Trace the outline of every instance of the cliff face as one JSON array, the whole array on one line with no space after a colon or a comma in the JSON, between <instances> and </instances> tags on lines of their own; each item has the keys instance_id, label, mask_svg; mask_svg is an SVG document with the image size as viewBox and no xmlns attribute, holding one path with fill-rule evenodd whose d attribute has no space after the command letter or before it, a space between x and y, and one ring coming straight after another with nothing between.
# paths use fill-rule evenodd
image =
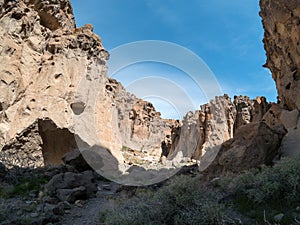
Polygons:
<instances>
[{"instance_id":1,"label":"cliff face","mask_svg":"<svg viewBox=\"0 0 300 225\"><path fill-rule=\"evenodd\" d=\"M300 154L300 132L297 128L300 124L299 116L300 104L300 97L299 93L300 89L300 8L299 1L295 0L288 1L280 0L261 0L260 3L261 10L260 14L265 32L264 37L264 45L267 56L267 61L265 66L271 70L273 79L275 80L281 106L283 108L281 116L282 121L288 130L288 133L281 144L282 154L285 155L294 156Z\"/></svg>"},{"instance_id":2,"label":"cliff face","mask_svg":"<svg viewBox=\"0 0 300 225\"><path fill-rule=\"evenodd\" d=\"M71 107L79 80L88 74L87 66L91 67L92 80L99 76L104 77L105 64L108 54L104 49L99 38L92 32L92 28L88 26L80 29L76 29L70 1L0 1L1 10L0 19L0 69L1 80L0 91L0 125L1 129L0 140L5 156L14 156L15 160L22 162L24 158L23 153L30 151L27 156L33 161L28 165L41 165L45 163L56 163L60 160L57 154L61 155L73 148L75 143L68 144L60 136L65 133L68 137L71 132L73 113ZM28 138L33 131L38 138ZM104 78L102 78L98 84L104 86Z\"/></svg>"},{"instance_id":3,"label":"cliff face","mask_svg":"<svg viewBox=\"0 0 300 225\"><path fill-rule=\"evenodd\" d=\"M194 112L188 112L182 121L162 119L151 103L142 100L127 92L120 83L107 77L106 61L110 56L102 45L101 39L94 33L91 24L77 29L69 0L59 0L44 1L26 0L12 1L0 0L0 157L2 162L8 166L42 166L46 164L59 164L64 154L80 147L77 142L92 146L99 142L108 154L113 155L117 165L109 170L123 170L124 161L132 163L138 157L144 163L154 162L158 164L159 160L166 166L199 159L204 170L213 160L214 170L232 170L234 163L230 160L237 159L236 171L241 167L249 167L270 161L269 155L277 154L278 147L285 132L281 122L289 129L289 135L283 145L290 150L291 142L299 133L293 128L297 127L299 111L297 90L298 86L298 48L296 31L293 23L299 12L291 5L294 1L281 5L277 2L261 1L263 19L266 30L265 45L268 56L267 66L271 69L285 110L270 104L263 97L252 100L244 96L236 96L233 101L226 95L217 97ZM247 154L258 156L257 160L247 157ZM269 12L274 13L271 21L268 17ZM288 20L281 20L282 13L286 16ZM289 18L284 14L290 12ZM282 26L280 21L285 21Z\"/></svg>"},{"instance_id":4,"label":"cliff face","mask_svg":"<svg viewBox=\"0 0 300 225\"><path fill-rule=\"evenodd\" d=\"M171 160L177 162L193 158L202 161L202 169L206 168L214 159L221 148L223 143L239 135L241 128L252 123L257 123L263 120L267 112L271 106L264 97L258 97L257 99L253 100L245 96L235 96L233 101L226 95L217 97L209 103L201 106L195 113L189 112L183 120L181 125L173 132L172 139L172 143L168 157Z\"/></svg>"},{"instance_id":5,"label":"cliff face","mask_svg":"<svg viewBox=\"0 0 300 225\"><path fill-rule=\"evenodd\" d=\"M127 146L133 149L144 150L157 157L157 162L161 154L161 144L170 133L170 127L174 121L161 119L159 114L150 103L145 102L126 92L120 83L108 78L105 64L109 55L103 47L101 40L93 31L93 27L89 25L76 29L72 8L68 0L34 1L7 1L1 0L0 5L0 82L0 136L1 160L9 165L30 166L41 166L45 164L57 164L62 162L61 158L65 153L78 148L75 137L76 129L81 131L78 138L88 144L95 144L89 137L89 132L95 132L102 146L108 149L121 164L124 160L121 152L122 146ZM80 120L80 116L88 115L93 112L95 129L91 130Z\"/></svg>"},{"instance_id":6,"label":"cliff face","mask_svg":"<svg viewBox=\"0 0 300 225\"><path fill-rule=\"evenodd\" d=\"M300 52L300 35L299 37L300 29L300 17L299 2L295 0L288 1L280 0L260 0L261 11L260 14L263 20L264 29L265 29L264 43L267 55L267 61L265 66L271 70L274 81L275 80L280 100L285 108L291 110L296 109L300 110L300 98L299 94L300 82L300 60L299 56Z\"/></svg>"}]
</instances>

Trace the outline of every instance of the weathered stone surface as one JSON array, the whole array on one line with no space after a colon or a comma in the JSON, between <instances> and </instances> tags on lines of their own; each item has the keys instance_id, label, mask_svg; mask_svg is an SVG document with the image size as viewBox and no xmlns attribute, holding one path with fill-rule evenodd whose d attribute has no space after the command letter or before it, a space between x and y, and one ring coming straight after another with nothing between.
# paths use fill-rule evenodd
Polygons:
<instances>
[{"instance_id":1,"label":"weathered stone surface","mask_svg":"<svg viewBox=\"0 0 300 225\"><path fill-rule=\"evenodd\" d=\"M41 150L42 139L39 133L38 126L38 121L35 122L16 135L17 136L5 143L0 143L5 146L3 146L0 154L0 160L9 168L14 166L27 167L38 167L44 165L44 161L42 149Z\"/></svg>"},{"instance_id":2,"label":"weathered stone surface","mask_svg":"<svg viewBox=\"0 0 300 225\"><path fill-rule=\"evenodd\" d=\"M195 113L189 112L181 123L172 133L172 144L169 151L168 159L178 162L193 158L202 161L202 169L208 166L214 159L221 147L222 143L234 137L238 129L250 123L261 121L271 106L264 97L258 97L253 100L246 96L235 96L233 103L227 95L217 97L208 104L201 106L201 109L196 111Z\"/></svg>"},{"instance_id":3,"label":"weathered stone surface","mask_svg":"<svg viewBox=\"0 0 300 225\"><path fill-rule=\"evenodd\" d=\"M300 147L300 134L297 128L300 123L299 117L300 103L300 97L299 93L300 89L300 28L300 6L298 1L294 0L289 1L279 0L261 0L260 2L261 12L260 13L265 31L264 38L264 45L267 56L267 61L265 66L271 70L273 79L275 80L280 103L285 110L281 113L281 119L288 130L288 134L284 137L281 148L281 154L284 156L295 156L300 154L299 145Z\"/></svg>"},{"instance_id":4,"label":"weathered stone surface","mask_svg":"<svg viewBox=\"0 0 300 225\"><path fill-rule=\"evenodd\" d=\"M102 45L101 39L94 33L92 25L76 28L71 6L68 0L37 1L33 0L0 1L0 146L0 158L6 166L29 166L33 167L51 164L60 164L62 156L75 149L81 149L85 160L78 154L65 158L65 162L76 167L79 172L85 170L88 166L82 166L83 161L89 161L94 170L107 171L118 176L128 169L122 148L133 150L133 154L139 155L149 161L162 162L166 165L183 161L202 160L202 166L217 155L223 142L238 135L238 131L244 126L257 130L251 123L264 121L270 129L280 131L282 109L270 110L271 105L262 97L252 100L244 96L235 96L233 103L227 95L216 98L193 113L189 112L182 121L162 119L151 103L142 100L127 92L120 83L107 77L106 61L109 55ZM290 109L297 106L297 95L286 95L282 90L280 95L286 108ZM275 35L267 33L271 22L266 18L264 23L267 28L265 42L266 48L271 48ZM274 6L262 3L262 15L264 18L264 10ZM272 61L276 60L269 51L269 64L272 68ZM297 87L296 82L290 84L290 91ZM277 88L282 83L278 77ZM240 143L237 136L234 143ZM298 75L293 72L293 78ZM294 103L290 99L296 99Z\"/></svg>"},{"instance_id":5,"label":"weathered stone surface","mask_svg":"<svg viewBox=\"0 0 300 225\"><path fill-rule=\"evenodd\" d=\"M217 97L208 104L202 106L202 109L195 112L196 113L189 112L185 117L180 128L172 141L174 143L171 148L168 158L176 162L179 162L185 158L192 158L199 159L207 152L217 152L220 145L233 136L233 129L235 118L236 110L229 97L225 95L222 97Z\"/></svg>"},{"instance_id":6,"label":"weathered stone surface","mask_svg":"<svg viewBox=\"0 0 300 225\"><path fill-rule=\"evenodd\" d=\"M94 196L97 191L97 184L95 180L95 174L91 171L85 171L81 173L76 173L68 172L55 175L45 186L45 190L52 196L56 197L62 201L68 201L74 203L78 199L85 199Z\"/></svg>"},{"instance_id":7,"label":"weathered stone surface","mask_svg":"<svg viewBox=\"0 0 300 225\"><path fill-rule=\"evenodd\" d=\"M261 9L260 16L262 17L263 25L265 30L264 43L267 55L267 61L265 66L271 70L273 78L275 81L281 103L288 109L292 110L297 108L299 111L300 107L299 84L300 86L300 37L299 35L300 31L300 9L299 2L296 0L287 1L283 0L261 0L260 3Z\"/></svg>"},{"instance_id":8,"label":"weathered stone surface","mask_svg":"<svg viewBox=\"0 0 300 225\"><path fill-rule=\"evenodd\" d=\"M215 176L223 175L227 173L234 173L249 169L263 164L271 164L274 158L279 152L279 148L283 137L286 133L286 131L282 125L272 129L264 122L258 122L256 123L252 122L238 129L236 133L235 137L223 143L218 154L216 158L204 172L207 178Z\"/></svg>"},{"instance_id":9,"label":"weathered stone surface","mask_svg":"<svg viewBox=\"0 0 300 225\"><path fill-rule=\"evenodd\" d=\"M91 166L87 163L85 159L81 153L78 149L76 149L70 152L68 152L62 157L63 161L66 165L70 165L71 166L78 171L81 172L88 170L92 170Z\"/></svg>"},{"instance_id":10,"label":"weathered stone surface","mask_svg":"<svg viewBox=\"0 0 300 225\"><path fill-rule=\"evenodd\" d=\"M72 189L58 189L57 192L57 197L62 201L66 201L72 203L73 203L77 200L82 199L87 199L88 196L87 195L86 188L84 186L80 186Z\"/></svg>"},{"instance_id":11,"label":"weathered stone surface","mask_svg":"<svg viewBox=\"0 0 300 225\"><path fill-rule=\"evenodd\" d=\"M146 152L153 156L156 156L158 160L162 153L162 142L165 141L165 143L170 145L170 138L168 139L171 135L171 128L177 124L175 120L162 119L159 112L157 112L152 104L137 98L132 94L127 92L121 84L110 77L106 85L106 91L112 102L111 104L116 107L117 115L116 121L118 121L117 125L115 128L118 132L119 137L122 143L122 147L127 147L136 150Z\"/></svg>"},{"instance_id":12,"label":"weathered stone surface","mask_svg":"<svg viewBox=\"0 0 300 225\"><path fill-rule=\"evenodd\" d=\"M80 80L94 81L98 83L99 89L104 88L106 79L105 69L105 61L108 57L108 53L104 50L100 38L92 32L92 27L88 25L82 28L75 28L75 22L70 2L66 0L32 1L0 1L1 6L0 21L0 106L0 146L5 159L10 155L14 160L5 160L15 165L22 166L41 166L45 164L53 164L62 163L61 158L66 152L76 148L72 117L76 113L72 106L77 105L74 98Z\"/></svg>"},{"instance_id":13,"label":"weathered stone surface","mask_svg":"<svg viewBox=\"0 0 300 225\"><path fill-rule=\"evenodd\" d=\"M292 111L284 110L283 110L280 116L280 118L283 124L284 124L288 131L287 135L283 138L281 146L281 155L284 157L288 156L289 157L296 157L300 155L300 126L299 111L296 109Z\"/></svg>"}]
</instances>

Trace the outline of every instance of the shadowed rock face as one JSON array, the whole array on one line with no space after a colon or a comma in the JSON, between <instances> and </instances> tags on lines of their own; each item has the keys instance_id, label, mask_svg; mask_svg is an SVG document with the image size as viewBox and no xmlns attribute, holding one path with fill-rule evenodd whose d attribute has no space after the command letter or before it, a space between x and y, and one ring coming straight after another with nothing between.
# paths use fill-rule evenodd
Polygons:
<instances>
[{"instance_id":1,"label":"shadowed rock face","mask_svg":"<svg viewBox=\"0 0 300 225\"><path fill-rule=\"evenodd\" d=\"M300 97L299 93L300 85L300 27L300 10L299 1L295 0L288 1L280 0L261 0L260 3L261 9L260 16L262 17L263 25L265 30L264 39L264 44L267 55L267 61L265 66L271 70L274 81L275 80L280 100L284 107L289 110L300 109Z\"/></svg>"},{"instance_id":2,"label":"shadowed rock face","mask_svg":"<svg viewBox=\"0 0 300 225\"><path fill-rule=\"evenodd\" d=\"M300 28L300 6L299 1L295 0L288 1L282 0L261 0L260 3L261 11L260 13L265 31L264 36L264 45L267 56L267 61L265 66L271 70L273 79L275 80L281 106L283 108L280 119L284 124L288 131L282 142L281 149L282 155L293 157L300 154L300 139L299 126L300 122L299 118L300 102Z\"/></svg>"}]
</instances>

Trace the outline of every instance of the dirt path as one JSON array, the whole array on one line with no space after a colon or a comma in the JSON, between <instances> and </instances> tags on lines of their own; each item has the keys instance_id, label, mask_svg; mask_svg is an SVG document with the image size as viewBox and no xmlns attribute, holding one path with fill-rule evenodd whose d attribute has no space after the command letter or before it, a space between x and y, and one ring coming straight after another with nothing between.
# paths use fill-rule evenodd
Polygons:
<instances>
[{"instance_id":1,"label":"dirt path","mask_svg":"<svg viewBox=\"0 0 300 225\"><path fill-rule=\"evenodd\" d=\"M97 193L97 197L90 199L82 205L80 203L74 206L70 211L65 214L60 222L61 225L99 225L99 213L110 207L113 203L113 201L109 199L113 196L116 196L116 191L119 185L114 183L103 182L99 184L99 190Z\"/></svg>"}]
</instances>

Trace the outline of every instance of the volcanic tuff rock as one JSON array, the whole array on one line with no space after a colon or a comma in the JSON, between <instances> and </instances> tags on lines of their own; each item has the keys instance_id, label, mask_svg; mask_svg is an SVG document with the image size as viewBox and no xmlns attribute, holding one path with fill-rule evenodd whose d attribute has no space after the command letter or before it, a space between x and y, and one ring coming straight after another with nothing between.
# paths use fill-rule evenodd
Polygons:
<instances>
[{"instance_id":1,"label":"volcanic tuff rock","mask_svg":"<svg viewBox=\"0 0 300 225\"><path fill-rule=\"evenodd\" d=\"M171 135L170 127L175 121L161 119L151 103L145 102L126 92L120 83L107 77L105 62L109 55L103 47L100 38L94 33L91 24L80 28L76 28L72 8L68 0L36 1L32 0L8 1L0 0L0 89L0 136L1 160L8 166L41 166L45 164L57 164L62 162L61 158L65 153L78 148L78 142L94 146L96 138L120 163L124 161L120 151L124 145L133 149L142 150L156 156L158 161L161 154L161 143L171 141L166 137ZM90 138L91 134L95 134L95 138ZM91 115L95 116L92 121Z\"/></svg>"},{"instance_id":2,"label":"volcanic tuff rock","mask_svg":"<svg viewBox=\"0 0 300 225\"><path fill-rule=\"evenodd\" d=\"M100 38L93 33L91 26L76 29L70 1L0 1L1 8L0 21L0 80L0 122L1 132L0 136L2 151L17 155L26 154L20 157L20 161L32 157L29 166L38 166L49 163L57 163L61 161L60 157L76 145L75 140L72 136L72 116L73 112L71 107L74 102L74 96L80 79L97 80L100 87L105 85L105 61L109 56L102 46ZM14 163L23 166L24 164ZM71 143L66 144L67 140Z\"/></svg>"},{"instance_id":3,"label":"volcanic tuff rock","mask_svg":"<svg viewBox=\"0 0 300 225\"><path fill-rule=\"evenodd\" d=\"M105 151L104 158L112 155L117 166L110 166L100 163L97 168L114 171L127 169L121 165L125 162L121 149L130 148L135 152L139 151L158 162L160 156L167 165L166 158L176 163L192 159L213 159L220 149L223 142L235 136L240 128L252 122L261 123L271 106L264 97L251 100L247 97L235 96L233 103L227 95L216 98L193 113L189 112L182 121L162 119L151 103L142 100L127 92L119 82L107 77L106 61L109 55L102 45L101 39L94 33L92 25L76 28L71 6L68 0L59 0L42 1L26 0L12 1L0 0L0 134L1 160L7 166L41 166L47 164L59 164L64 154L78 148L92 146L96 153L98 144ZM290 104L287 97L282 100L287 106L291 107L298 104ZM79 160L77 153L71 160ZM286 113L281 113L282 117L286 119ZM281 97L286 95L283 91Z\"/></svg>"},{"instance_id":4,"label":"volcanic tuff rock","mask_svg":"<svg viewBox=\"0 0 300 225\"><path fill-rule=\"evenodd\" d=\"M137 98L132 94L127 92L121 84L112 78L109 78L106 84L106 91L117 111L117 115L118 127L115 128L119 130L119 136L122 141L123 147L128 147L132 149L147 152L154 156L160 157L162 153L162 147L161 149L162 142L171 142L167 139L171 134L171 128L177 124L175 120L162 119L159 112L157 112L151 103Z\"/></svg>"},{"instance_id":5,"label":"volcanic tuff rock","mask_svg":"<svg viewBox=\"0 0 300 225\"><path fill-rule=\"evenodd\" d=\"M265 112L262 118L258 121L252 121L238 128L233 138L225 142L221 145L220 150L213 161L209 166L204 168L204 173L206 178L210 178L222 174L235 173L258 166L265 164L267 165L272 163L274 159L279 153L282 140L286 134L287 131L281 119L282 109L279 105L273 103L268 106L269 110Z\"/></svg>"},{"instance_id":6,"label":"volcanic tuff rock","mask_svg":"<svg viewBox=\"0 0 300 225\"><path fill-rule=\"evenodd\" d=\"M172 134L172 146L171 146L168 158L177 162L187 158L193 158L198 160L202 159L202 168L206 167L214 158L218 152L223 142L224 142L234 137L240 127L241 127L252 122L257 122L261 121L271 105L267 103L265 97L259 97L254 100L250 100L249 97L243 96L235 96L233 103L227 95L217 97L209 103L201 106L201 109L196 111L195 113L189 112L182 121L182 125L177 128Z\"/></svg>"},{"instance_id":7,"label":"volcanic tuff rock","mask_svg":"<svg viewBox=\"0 0 300 225\"><path fill-rule=\"evenodd\" d=\"M295 0L288 1L282 0L261 0L260 3L261 11L260 13L265 31L264 38L264 45L267 55L267 61L265 66L271 70L273 79L275 80L281 106L283 107L281 118L284 124L288 130L288 134L284 137L281 148L283 155L287 155L294 156L300 154L300 134L297 128L300 123L299 117L300 103L300 97L299 93L300 89L300 8L299 1Z\"/></svg>"}]
</instances>

